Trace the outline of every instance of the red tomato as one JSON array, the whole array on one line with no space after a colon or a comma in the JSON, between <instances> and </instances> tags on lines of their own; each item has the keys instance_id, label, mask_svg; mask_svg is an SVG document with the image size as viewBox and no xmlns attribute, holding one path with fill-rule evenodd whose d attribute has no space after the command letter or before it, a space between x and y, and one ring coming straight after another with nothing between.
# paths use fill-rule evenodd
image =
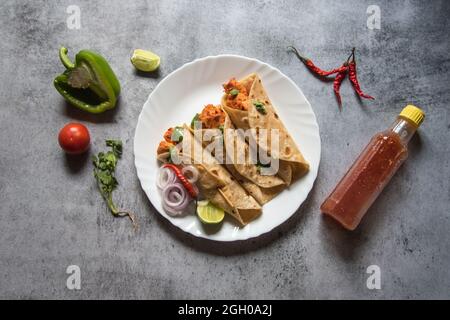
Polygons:
<instances>
[{"instance_id":1,"label":"red tomato","mask_svg":"<svg viewBox=\"0 0 450 320\"><path fill-rule=\"evenodd\" d=\"M60 130L58 138L59 143L61 147L66 153L71 154L80 154L85 152L89 148L90 142L90 137L88 129L83 125L79 123L69 123Z\"/></svg>"}]
</instances>

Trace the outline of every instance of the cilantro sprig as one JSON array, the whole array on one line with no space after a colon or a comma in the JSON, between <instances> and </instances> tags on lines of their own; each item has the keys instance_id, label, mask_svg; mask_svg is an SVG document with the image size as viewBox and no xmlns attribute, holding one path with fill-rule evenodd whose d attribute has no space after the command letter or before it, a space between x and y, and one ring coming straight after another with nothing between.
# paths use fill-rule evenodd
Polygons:
<instances>
[{"instance_id":1,"label":"cilantro sprig","mask_svg":"<svg viewBox=\"0 0 450 320\"><path fill-rule=\"evenodd\" d=\"M106 152L99 152L98 155L93 157L93 162L94 168L93 172L97 182L100 193L105 200L113 216L118 217L129 217L135 227L136 227L134 214L126 211L119 210L114 203L111 195L118 185L118 182L115 176L115 171L118 161L121 157L122 153L122 141L118 140L106 140L106 145L112 149Z\"/></svg>"}]
</instances>

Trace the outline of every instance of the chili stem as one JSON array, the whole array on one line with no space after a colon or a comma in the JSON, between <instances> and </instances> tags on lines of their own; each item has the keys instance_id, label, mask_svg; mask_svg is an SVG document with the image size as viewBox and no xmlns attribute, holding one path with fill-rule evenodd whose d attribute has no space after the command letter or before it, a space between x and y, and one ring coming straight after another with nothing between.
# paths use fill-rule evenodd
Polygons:
<instances>
[{"instance_id":1,"label":"chili stem","mask_svg":"<svg viewBox=\"0 0 450 320\"><path fill-rule=\"evenodd\" d=\"M300 54L296 48L292 46L288 46L287 48L292 50L294 53L298 58L299 59L303 62L306 63L309 59L306 58L301 55Z\"/></svg>"},{"instance_id":2,"label":"chili stem","mask_svg":"<svg viewBox=\"0 0 450 320\"><path fill-rule=\"evenodd\" d=\"M350 60L351 57L354 62L355 60L355 49L357 48L353 47L351 53L347 59L346 62L348 63Z\"/></svg>"}]
</instances>

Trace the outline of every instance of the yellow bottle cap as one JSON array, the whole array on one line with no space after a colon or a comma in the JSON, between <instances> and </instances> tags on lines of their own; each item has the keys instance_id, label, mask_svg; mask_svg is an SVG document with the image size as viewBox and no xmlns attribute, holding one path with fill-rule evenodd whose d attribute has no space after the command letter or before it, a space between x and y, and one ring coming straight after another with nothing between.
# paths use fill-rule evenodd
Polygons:
<instances>
[{"instance_id":1,"label":"yellow bottle cap","mask_svg":"<svg viewBox=\"0 0 450 320\"><path fill-rule=\"evenodd\" d=\"M400 112L399 116L403 117L411 121L418 127L420 126L423 121L425 117L425 113L419 108L413 105L408 105Z\"/></svg>"}]
</instances>

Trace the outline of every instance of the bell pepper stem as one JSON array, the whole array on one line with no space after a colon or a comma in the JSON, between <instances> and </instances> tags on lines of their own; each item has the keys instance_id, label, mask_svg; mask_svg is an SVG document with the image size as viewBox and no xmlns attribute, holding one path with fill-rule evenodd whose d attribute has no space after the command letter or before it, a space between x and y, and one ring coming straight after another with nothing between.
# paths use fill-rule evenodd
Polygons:
<instances>
[{"instance_id":1,"label":"bell pepper stem","mask_svg":"<svg viewBox=\"0 0 450 320\"><path fill-rule=\"evenodd\" d=\"M67 69L71 69L75 68L75 66L69 58L67 54L68 53L68 49L64 47L61 47L59 51L59 56L62 63Z\"/></svg>"}]
</instances>

